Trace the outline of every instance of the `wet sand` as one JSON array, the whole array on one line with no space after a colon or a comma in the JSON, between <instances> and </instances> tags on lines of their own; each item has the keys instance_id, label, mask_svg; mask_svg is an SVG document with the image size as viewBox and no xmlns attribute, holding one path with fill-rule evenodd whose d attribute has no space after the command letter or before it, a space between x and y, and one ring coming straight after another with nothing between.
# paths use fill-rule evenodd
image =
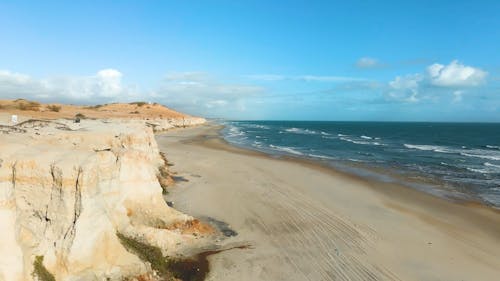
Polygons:
<instances>
[{"instance_id":1,"label":"wet sand","mask_svg":"<svg viewBox=\"0 0 500 281\"><path fill-rule=\"evenodd\" d=\"M224 247L251 244L251 248L225 251L209 257L211 270L206 280L499 280L500 272L500 212L478 205L453 203L409 188L392 184L370 181L307 162L273 158L263 154L232 147L218 137L218 126L204 126L172 131L157 136L158 144L177 173L178 182L167 196L177 209L197 217L210 217L227 223L237 234L219 242Z\"/></svg>"}]
</instances>

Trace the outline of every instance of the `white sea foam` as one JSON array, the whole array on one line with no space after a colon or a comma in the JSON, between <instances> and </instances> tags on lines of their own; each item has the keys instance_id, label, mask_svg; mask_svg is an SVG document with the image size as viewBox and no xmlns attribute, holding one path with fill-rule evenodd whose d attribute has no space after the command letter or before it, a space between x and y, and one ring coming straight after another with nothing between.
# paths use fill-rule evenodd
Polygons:
<instances>
[{"instance_id":1,"label":"white sea foam","mask_svg":"<svg viewBox=\"0 0 500 281\"><path fill-rule=\"evenodd\" d=\"M483 164L486 166L500 168L500 165L490 164L492 163L487 162Z\"/></svg>"},{"instance_id":2,"label":"white sea foam","mask_svg":"<svg viewBox=\"0 0 500 281\"><path fill-rule=\"evenodd\" d=\"M259 141L255 141L251 144L255 147L261 148L263 145L262 146L262 142Z\"/></svg>"},{"instance_id":3,"label":"white sea foam","mask_svg":"<svg viewBox=\"0 0 500 281\"><path fill-rule=\"evenodd\" d=\"M363 145L369 145L382 146L385 145L378 142L371 142L367 141L355 140L345 137L340 137L341 140L356 144Z\"/></svg>"},{"instance_id":4,"label":"white sea foam","mask_svg":"<svg viewBox=\"0 0 500 281\"><path fill-rule=\"evenodd\" d=\"M356 144L364 145L368 145L372 143L365 141L358 141L350 139L345 137L341 137L340 139L344 141L350 142Z\"/></svg>"},{"instance_id":5,"label":"white sea foam","mask_svg":"<svg viewBox=\"0 0 500 281\"><path fill-rule=\"evenodd\" d=\"M242 125L248 128L266 129L270 129L270 127L265 125L255 124L246 124Z\"/></svg>"},{"instance_id":6,"label":"white sea foam","mask_svg":"<svg viewBox=\"0 0 500 281\"><path fill-rule=\"evenodd\" d=\"M491 155L480 153L473 154L473 153L464 152L460 152L460 155L465 156L478 158L492 160L500 161L500 154L496 155ZM474 150L477 151L481 151L479 150Z\"/></svg>"},{"instance_id":7,"label":"white sea foam","mask_svg":"<svg viewBox=\"0 0 500 281\"><path fill-rule=\"evenodd\" d=\"M485 162L484 167L473 167L475 168L468 167L467 170L474 172L483 174L500 173L500 166L491 164L490 163L486 163Z\"/></svg>"},{"instance_id":8,"label":"white sea foam","mask_svg":"<svg viewBox=\"0 0 500 281\"><path fill-rule=\"evenodd\" d=\"M327 156L321 155L312 154L308 154L308 156L316 158L325 159L335 159L335 158Z\"/></svg>"},{"instance_id":9,"label":"white sea foam","mask_svg":"<svg viewBox=\"0 0 500 281\"><path fill-rule=\"evenodd\" d=\"M297 155L304 155L303 153L290 147L286 147L271 145L268 146L272 148L274 148L273 149Z\"/></svg>"},{"instance_id":10,"label":"white sea foam","mask_svg":"<svg viewBox=\"0 0 500 281\"><path fill-rule=\"evenodd\" d=\"M449 147L444 146L428 145L422 145L404 144L405 148L415 149L425 151L432 151L436 152L443 153L459 154L463 156L478 158L492 160L500 161L500 152L493 151L489 150L479 149L457 149Z\"/></svg>"},{"instance_id":11,"label":"white sea foam","mask_svg":"<svg viewBox=\"0 0 500 281\"><path fill-rule=\"evenodd\" d=\"M347 159L350 161L357 162L367 162L362 160L352 158Z\"/></svg>"},{"instance_id":12,"label":"white sea foam","mask_svg":"<svg viewBox=\"0 0 500 281\"><path fill-rule=\"evenodd\" d=\"M420 150L425 151L431 151L445 153L452 153L447 147L430 145L417 145L409 144L405 144L403 145L407 148Z\"/></svg>"},{"instance_id":13,"label":"white sea foam","mask_svg":"<svg viewBox=\"0 0 500 281\"><path fill-rule=\"evenodd\" d=\"M484 174L491 173L488 170L484 169L479 169L467 167L466 169L473 172L478 173Z\"/></svg>"},{"instance_id":14,"label":"white sea foam","mask_svg":"<svg viewBox=\"0 0 500 281\"><path fill-rule=\"evenodd\" d=\"M361 138L369 140L373 139L374 138L367 136L363 135L359 137L361 137Z\"/></svg>"},{"instance_id":15,"label":"white sea foam","mask_svg":"<svg viewBox=\"0 0 500 281\"><path fill-rule=\"evenodd\" d=\"M493 164L488 162L487 162L483 164L490 173L500 173L500 165Z\"/></svg>"},{"instance_id":16,"label":"white sea foam","mask_svg":"<svg viewBox=\"0 0 500 281\"><path fill-rule=\"evenodd\" d=\"M310 134L310 135L314 134L318 134L319 132L313 130L298 128L293 127L295 128L289 128L284 131L286 131L291 133L302 134Z\"/></svg>"},{"instance_id":17,"label":"white sea foam","mask_svg":"<svg viewBox=\"0 0 500 281\"><path fill-rule=\"evenodd\" d=\"M244 136L245 134L245 133L241 131L236 127L230 127L228 135L230 137Z\"/></svg>"},{"instance_id":18,"label":"white sea foam","mask_svg":"<svg viewBox=\"0 0 500 281\"><path fill-rule=\"evenodd\" d=\"M487 148L494 149L500 149L500 146L492 145L486 145Z\"/></svg>"}]
</instances>

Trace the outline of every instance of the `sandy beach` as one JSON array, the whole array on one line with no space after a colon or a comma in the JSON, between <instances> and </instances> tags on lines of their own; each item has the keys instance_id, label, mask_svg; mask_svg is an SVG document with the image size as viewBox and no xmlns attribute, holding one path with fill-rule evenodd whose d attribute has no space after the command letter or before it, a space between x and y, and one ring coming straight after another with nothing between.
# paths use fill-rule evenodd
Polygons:
<instances>
[{"instance_id":1,"label":"sandy beach","mask_svg":"<svg viewBox=\"0 0 500 281\"><path fill-rule=\"evenodd\" d=\"M159 147L166 155L176 175L177 183L166 196L178 210L199 218L213 218L227 223L238 234L220 241L220 245L251 245L250 249L235 249L210 256L211 270L207 280L498 280L500 273L500 213L490 208L471 204L454 203L402 186L365 180L310 163L276 158L230 146L218 137L219 126L208 125L201 127L170 131L156 136Z\"/></svg>"}]
</instances>

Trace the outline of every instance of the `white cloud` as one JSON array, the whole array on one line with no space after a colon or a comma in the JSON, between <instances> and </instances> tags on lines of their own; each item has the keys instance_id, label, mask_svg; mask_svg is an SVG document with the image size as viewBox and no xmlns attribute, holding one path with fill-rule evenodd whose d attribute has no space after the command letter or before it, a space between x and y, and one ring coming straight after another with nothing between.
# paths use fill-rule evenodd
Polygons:
<instances>
[{"instance_id":1,"label":"white cloud","mask_svg":"<svg viewBox=\"0 0 500 281\"><path fill-rule=\"evenodd\" d=\"M106 97L113 97L119 95L122 90L121 81L122 75L119 71L112 69L107 69L97 72L98 86L101 94Z\"/></svg>"},{"instance_id":2,"label":"white cloud","mask_svg":"<svg viewBox=\"0 0 500 281\"><path fill-rule=\"evenodd\" d=\"M447 65L444 65L436 63L431 65L427 68L427 72L429 76L430 82L433 85L443 87L464 87L477 86L483 84L487 75L487 72L475 67L467 66L460 63L456 60Z\"/></svg>"},{"instance_id":3,"label":"white cloud","mask_svg":"<svg viewBox=\"0 0 500 281\"><path fill-rule=\"evenodd\" d=\"M388 96L392 99L401 101L414 103L419 101L418 95L419 93L419 84L423 79L422 75L418 74L413 75L399 76L394 79L394 80L389 82L390 90Z\"/></svg>"},{"instance_id":4,"label":"white cloud","mask_svg":"<svg viewBox=\"0 0 500 281\"><path fill-rule=\"evenodd\" d=\"M293 80L299 81L314 82L344 82L365 81L369 81L369 79L357 77L340 76L330 75L320 76L322 75L303 75L291 76L272 74L256 74L250 75L243 76L252 80L267 81Z\"/></svg>"},{"instance_id":5,"label":"white cloud","mask_svg":"<svg viewBox=\"0 0 500 281\"><path fill-rule=\"evenodd\" d=\"M0 98L13 98L29 96L34 96L38 94L43 95L45 91L45 83L31 78L30 76L23 74L2 70L0 73Z\"/></svg>"},{"instance_id":6,"label":"white cloud","mask_svg":"<svg viewBox=\"0 0 500 281\"><path fill-rule=\"evenodd\" d=\"M28 82L30 79L31 78L27 75L22 74L18 73L14 73L6 70L0 70L0 81L2 84L5 83L10 83L19 84Z\"/></svg>"},{"instance_id":7,"label":"white cloud","mask_svg":"<svg viewBox=\"0 0 500 281\"><path fill-rule=\"evenodd\" d=\"M419 85L419 84L423 79L423 77L419 74L416 74L412 75L408 75L401 77L402 76L397 76L394 80L389 82L389 84L392 88L397 89L417 89Z\"/></svg>"},{"instance_id":8,"label":"white cloud","mask_svg":"<svg viewBox=\"0 0 500 281\"><path fill-rule=\"evenodd\" d=\"M372 68L380 66L380 62L377 59L369 57L363 57L357 60L356 65L359 68Z\"/></svg>"},{"instance_id":9,"label":"white cloud","mask_svg":"<svg viewBox=\"0 0 500 281\"><path fill-rule=\"evenodd\" d=\"M42 79L37 79L28 75L16 73L8 71L0 71L0 98L22 98L46 100L55 100L75 102L93 102L117 100L126 100L134 98L137 94L134 87L122 85L122 73L114 69L105 69L98 71L95 75L85 76L74 76L54 77Z\"/></svg>"},{"instance_id":10,"label":"white cloud","mask_svg":"<svg viewBox=\"0 0 500 281\"><path fill-rule=\"evenodd\" d=\"M302 76L298 76L294 77L294 79L299 80L309 81L324 82L344 82L361 81L365 81L368 79L362 78L353 77L339 76L322 76L308 75L304 75Z\"/></svg>"},{"instance_id":11,"label":"white cloud","mask_svg":"<svg viewBox=\"0 0 500 281\"><path fill-rule=\"evenodd\" d=\"M224 100L214 100L212 101L208 101L205 105L207 108L220 107L226 106L228 103L228 101Z\"/></svg>"},{"instance_id":12,"label":"white cloud","mask_svg":"<svg viewBox=\"0 0 500 281\"><path fill-rule=\"evenodd\" d=\"M226 83L215 80L209 74L202 72L183 72L167 74L156 90L148 92L141 91L133 86L124 85L122 81L123 74L119 71L114 69L103 69L93 75L85 76L68 76L39 79L23 74L7 71L0 71L0 98L14 99L19 98L32 99L47 102L67 102L79 104L92 104L112 102L126 102L138 100L156 101L186 112L206 116L223 116L227 112L239 112L245 110L245 99L258 95L264 91L261 87L250 85L234 83Z\"/></svg>"},{"instance_id":13,"label":"white cloud","mask_svg":"<svg viewBox=\"0 0 500 281\"><path fill-rule=\"evenodd\" d=\"M247 98L256 96L263 92L263 88L256 86L243 84L229 83L223 83L212 78L207 73L199 72L194 73L189 72L187 73L176 73L167 75L161 86L152 94L152 99L157 100L182 111L199 114L205 116L223 116L227 113L243 111L245 109L244 100Z\"/></svg>"},{"instance_id":14,"label":"white cloud","mask_svg":"<svg viewBox=\"0 0 500 281\"><path fill-rule=\"evenodd\" d=\"M461 102L462 100L463 91L458 90L453 92L453 98L452 102L455 103Z\"/></svg>"},{"instance_id":15,"label":"white cloud","mask_svg":"<svg viewBox=\"0 0 500 281\"><path fill-rule=\"evenodd\" d=\"M387 95L390 99L408 102L418 102L423 98L434 99L438 96L447 93L453 95L452 103L461 102L464 89L473 87L477 87L485 83L487 72L471 66L466 66L455 60L447 65L435 63L427 67L426 74L417 74L402 76L398 76L392 81L388 82L389 88Z\"/></svg>"}]
</instances>

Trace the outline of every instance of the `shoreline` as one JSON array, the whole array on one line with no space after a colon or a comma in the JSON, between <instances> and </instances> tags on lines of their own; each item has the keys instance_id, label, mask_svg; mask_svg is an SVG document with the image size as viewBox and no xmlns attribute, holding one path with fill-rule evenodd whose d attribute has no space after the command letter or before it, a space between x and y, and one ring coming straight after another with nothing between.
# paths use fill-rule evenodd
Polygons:
<instances>
[{"instance_id":1,"label":"shoreline","mask_svg":"<svg viewBox=\"0 0 500 281\"><path fill-rule=\"evenodd\" d=\"M462 187L455 185L448 186L448 182L442 179L433 177L427 173L411 171L406 171L403 173L398 173L394 167L375 165L371 162L355 162L339 159L325 159L314 157L309 154L298 154L290 153L257 147L247 144L226 140L224 130L229 127L223 124L217 124L221 126L219 133L221 139L226 144L241 149L263 154L272 158L294 161L300 161L334 170L340 173L364 179L367 181L375 181L384 184L394 184L417 190L436 197L457 203L466 204L475 204L480 205L500 211L500 206L498 202L492 202L469 190L470 186L465 191Z\"/></svg>"},{"instance_id":2,"label":"shoreline","mask_svg":"<svg viewBox=\"0 0 500 281\"><path fill-rule=\"evenodd\" d=\"M224 125L216 124L222 128L216 129L218 135L210 136L214 138L214 143L208 143L206 137L195 140L204 146L227 151L270 159L288 162L293 162L306 167L314 169L339 177L343 177L350 180L364 184L379 192L385 193L389 196L402 195L397 192L393 193L383 188L397 189L401 189L401 193L408 194L408 198L403 198L407 200L432 200L438 202L444 202L460 206L477 208L492 212L500 216L500 208L488 205L483 202L456 198L449 198L444 196L440 196L411 186L398 181L390 182L386 182L373 177L366 177L352 172L340 170L335 167L325 163L311 159L291 156L289 155L275 155L260 151L238 146L231 143L224 139L221 132L224 128ZM498 227L499 232L492 233L498 233L500 238L500 227ZM200 126L208 126L206 124Z\"/></svg>"},{"instance_id":3,"label":"shoreline","mask_svg":"<svg viewBox=\"0 0 500 281\"><path fill-rule=\"evenodd\" d=\"M174 164L173 170L187 180L176 184L168 197L176 202L175 208L195 216L210 216L229 223L239 235L225 240L220 243L252 242L255 250L229 251L210 258L213 268L207 280L261 279L274 280L315 280L336 276L340 279L365 279L369 276L376 276L380 279L427 280L437 278L475 280L474 276L484 276L483 280L493 280L500 270L493 265L500 261L500 218L498 210L476 204L451 202L411 188L391 183L379 183L301 159L285 159L233 146L218 136L217 126L209 125L164 133L157 136L159 146ZM276 256L276 260L270 259L270 253ZM302 245L295 247L290 241ZM297 274L284 274L292 270Z\"/></svg>"},{"instance_id":4,"label":"shoreline","mask_svg":"<svg viewBox=\"0 0 500 281\"><path fill-rule=\"evenodd\" d=\"M222 132L225 128L225 125L215 123L213 126L218 126L217 132L218 136L213 136L223 143L225 147L219 146L213 146L222 149L239 153L248 153L251 155L273 159L296 162L303 165L325 170L325 172L330 172L334 174L343 176L369 184L382 185L393 185L401 188L414 190L414 191L452 203L467 206L474 206L489 209L500 214L500 208L481 200L480 198L467 198L456 196L456 197L445 193L439 194L443 189L438 186L429 185L425 182L421 182L408 179L394 173L380 171L387 169L364 166L349 165L349 163L337 162L347 169L343 169L329 162L311 158L282 154L274 154L249 147L230 142L225 139ZM357 169L374 175L362 175L353 170ZM387 177L392 180L385 181L381 178Z\"/></svg>"}]
</instances>

